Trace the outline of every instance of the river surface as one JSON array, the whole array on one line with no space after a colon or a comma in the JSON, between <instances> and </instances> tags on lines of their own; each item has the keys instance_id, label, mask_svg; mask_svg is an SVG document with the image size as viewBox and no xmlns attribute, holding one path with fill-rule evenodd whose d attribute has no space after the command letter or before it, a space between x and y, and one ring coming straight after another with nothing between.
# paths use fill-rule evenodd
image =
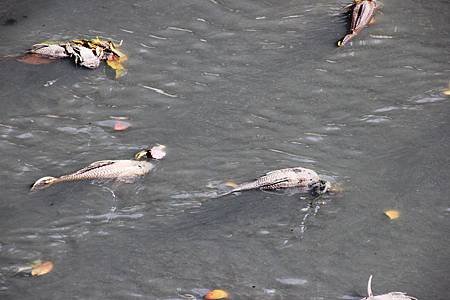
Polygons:
<instances>
[{"instance_id":1,"label":"river surface","mask_svg":"<svg viewBox=\"0 0 450 300\"><path fill-rule=\"evenodd\" d=\"M450 152L449 97L442 92L450 86L450 6L447 1L386 0L374 24L342 49L335 42L345 34L348 24L342 9L349 1L209 0L169 1L3 1L0 10L0 193L0 299L186 299L188 293L199 299L208 289L219 288L229 291L234 299L359 299L358 295L366 295L367 278L372 274L375 294L402 290L421 299L449 299ZM127 74L118 80L104 64L96 71L75 67L69 59L43 65L28 65L14 59L36 42L97 36L123 42L122 50L128 54ZM168 154L149 175L131 184L91 182L63 184L30 194L29 185L42 176L69 173L97 160L130 158L137 150L156 143L167 145ZM271 170L295 166L311 167L322 176L342 186L344 192L316 199L302 194L251 191L216 199L210 197L228 181L244 182ZM39 259L54 261L54 272L35 278L14 275L14 267ZM124 131L113 131L114 118L124 118L132 126ZM382 213L387 209L399 210L400 218L391 221Z\"/></svg>"}]
</instances>

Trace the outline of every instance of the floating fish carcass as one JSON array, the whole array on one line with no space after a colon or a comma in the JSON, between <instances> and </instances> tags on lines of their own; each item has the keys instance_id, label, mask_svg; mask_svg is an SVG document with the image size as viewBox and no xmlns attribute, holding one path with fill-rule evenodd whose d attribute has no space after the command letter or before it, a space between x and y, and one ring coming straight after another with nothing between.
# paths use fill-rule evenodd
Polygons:
<instances>
[{"instance_id":1,"label":"floating fish carcass","mask_svg":"<svg viewBox=\"0 0 450 300\"><path fill-rule=\"evenodd\" d=\"M162 159L165 155L165 146L161 145L157 145L148 150L142 150L135 155L135 160L105 160L93 162L88 166L73 173L58 177L46 176L39 179L31 186L31 191L46 188L57 183L99 179L112 179L120 181L127 181L146 174L155 166L148 160L157 159ZM155 156L152 155L153 152Z\"/></svg>"},{"instance_id":2,"label":"floating fish carcass","mask_svg":"<svg viewBox=\"0 0 450 300\"><path fill-rule=\"evenodd\" d=\"M240 184L231 190L219 196L222 196L237 192L257 189L266 190L273 190L291 188L297 188L305 192L311 192L317 194L322 194L327 192L331 186L330 182L322 179L319 176L315 171L301 167L295 167L293 168L287 168L271 171L253 181Z\"/></svg>"},{"instance_id":3,"label":"floating fish carcass","mask_svg":"<svg viewBox=\"0 0 450 300\"><path fill-rule=\"evenodd\" d=\"M51 58L65 58L70 57L74 59L75 64L92 69L98 68L102 60L105 61L114 69L121 67L121 63L125 61L127 57L112 41L102 40L98 38L93 39L84 39L72 40L65 42L45 42L33 45L31 49L27 52L29 53Z\"/></svg>"},{"instance_id":4,"label":"floating fish carcass","mask_svg":"<svg viewBox=\"0 0 450 300\"><path fill-rule=\"evenodd\" d=\"M372 280L373 275L370 275L367 288L368 297L363 298L360 300L418 300L417 298L410 296L405 293L401 292L390 292L386 294L378 295L374 296L372 290L371 286Z\"/></svg>"},{"instance_id":5,"label":"floating fish carcass","mask_svg":"<svg viewBox=\"0 0 450 300\"><path fill-rule=\"evenodd\" d=\"M348 42L361 32L364 28L370 24L378 7L376 0L355 0L353 4L349 8L353 8L351 25L350 28L350 32L341 40L337 43L339 47L341 47L348 43Z\"/></svg>"}]
</instances>

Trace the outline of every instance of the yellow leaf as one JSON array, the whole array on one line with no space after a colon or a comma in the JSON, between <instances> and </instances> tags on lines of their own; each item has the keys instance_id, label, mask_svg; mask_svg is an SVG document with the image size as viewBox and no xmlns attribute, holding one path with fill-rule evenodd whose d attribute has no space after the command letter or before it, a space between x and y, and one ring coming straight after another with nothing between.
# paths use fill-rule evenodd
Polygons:
<instances>
[{"instance_id":1,"label":"yellow leaf","mask_svg":"<svg viewBox=\"0 0 450 300\"><path fill-rule=\"evenodd\" d=\"M391 220L398 219L400 214L398 210L387 210L383 212L385 213L384 214Z\"/></svg>"},{"instance_id":2,"label":"yellow leaf","mask_svg":"<svg viewBox=\"0 0 450 300\"><path fill-rule=\"evenodd\" d=\"M126 73L124 68L120 59L114 59L110 60L107 60L107 65L113 69L114 71L115 69L115 78L117 79L121 77Z\"/></svg>"},{"instance_id":3,"label":"yellow leaf","mask_svg":"<svg viewBox=\"0 0 450 300\"><path fill-rule=\"evenodd\" d=\"M205 300L222 300L228 299L229 296L227 292L223 290L212 290L208 292L204 297Z\"/></svg>"},{"instance_id":4,"label":"yellow leaf","mask_svg":"<svg viewBox=\"0 0 450 300\"><path fill-rule=\"evenodd\" d=\"M118 49L117 48L114 43L110 41L109 44L109 48L113 54L114 53L117 56L123 61L127 60L127 56L121 51Z\"/></svg>"}]
</instances>

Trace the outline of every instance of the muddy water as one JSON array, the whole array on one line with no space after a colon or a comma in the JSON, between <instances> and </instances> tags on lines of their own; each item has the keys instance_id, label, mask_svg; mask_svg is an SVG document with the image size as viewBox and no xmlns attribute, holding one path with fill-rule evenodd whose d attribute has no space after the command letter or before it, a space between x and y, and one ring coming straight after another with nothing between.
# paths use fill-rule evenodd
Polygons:
<instances>
[{"instance_id":1,"label":"muddy water","mask_svg":"<svg viewBox=\"0 0 450 300\"><path fill-rule=\"evenodd\" d=\"M374 292L405 291L421 299L449 299L447 284L449 234L449 98L441 93L449 85L449 5L444 1L386 1L376 23L343 49L335 48L335 42L345 34L346 20L340 12L346 1L192 1L121 1L92 3L88 1L6 1L0 9L0 55L17 55L36 42L98 36L123 41L123 50L128 54L127 75L117 81L105 65L92 71L74 67L68 60L44 65L25 65L10 57L0 59L0 151L0 299L183 299L183 293L200 297L207 289L219 287L230 291L235 299L356 299L365 293L367 278L374 274ZM59 185L35 194L27 192L30 184L43 175L57 175L76 170L95 160L131 158L138 149L158 142L168 146L168 155L151 174L131 185L95 182ZM302 165L343 186L345 193L314 200L303 194L248 192L219 199L209 197L228 180L245 181L272 169ZM53 272L41 278L13 277L14 266L38 259L50 259L56 264ZM125 132L112 131L112 119L123 116L132 126ZM391 222L382 214L385 209L399 209L401 218Z\"/></svg>"}]
</instances>

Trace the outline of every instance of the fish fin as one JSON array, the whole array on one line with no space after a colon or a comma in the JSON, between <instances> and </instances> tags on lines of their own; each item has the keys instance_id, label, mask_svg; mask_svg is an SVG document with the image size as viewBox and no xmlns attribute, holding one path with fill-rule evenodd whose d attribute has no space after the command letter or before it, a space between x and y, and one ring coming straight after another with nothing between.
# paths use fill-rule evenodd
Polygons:
<instances>
[{"instance_id":1,"label":"fish fin","mask_svg":"<svg viewBox=\"0 0 450 300\"><path fill-rule=\"evenodd\" d=\"M352 10L356 4L354 3L352 3L347 5L343 7L342 6L342 10L345 12L348 12Z\"/></svg>"},{"instance_id":2,"label":"fish fin","mask_svg":"<svg viewBox=\"0 0 450 300\"><path fill-rule=\"evenodd\" d=\"M277 172L280 170L275 170L267 172L263 175L259 177L266 176Z\"/></svg>"},{"instance_id":3,"label":"fish fin","mask_svg":"<svg viewBox=\"0 0 450 300\"><path fill-rule=\"evenodd\" d=\"M274 174L277 173L282 173L287 171L291 171L297 168L283 168L285 169L281 169L270 171L266 173L262 176L261 177Z\"/></svg>"},{"instance_id":4,"label":"fish fin","mask_svg":"<svg viewBox=\"0 0 450 300\"><path fill-rule=\"evenodd\" d=\"M229 191L218 194L215 198L219 198L237 192L239 192L252 189L264 189L277 184L289 181L289 178L286 177L273 182L268 183L255 188L243 188L243 184Z\"/></svg>"},{"instance_id":5,"label":"fish fin","mask_svg":"<svg viewBox=\"0 0 450 300\"><path fill-rule=\"evenodd\" d=\"M82 174L88 171L105 166L113 164L116 161L112 160L102 160L104 161L99 161L91 163L91 164L86 167L75 172L74 175L76 174L77 175Z\"/></svg>"},{"instance_id":6,"label":"fish fin","mask_svg":"<svg viewBox=\"0 0 450 300\"><path fill-rule=\"evenodd\" d=\"M235 192L238 192L234 190L234 189L226 192L220 193L218 193L214 196L211 198L220 198L231 194Z\"/></svg>"}]
</instances>

